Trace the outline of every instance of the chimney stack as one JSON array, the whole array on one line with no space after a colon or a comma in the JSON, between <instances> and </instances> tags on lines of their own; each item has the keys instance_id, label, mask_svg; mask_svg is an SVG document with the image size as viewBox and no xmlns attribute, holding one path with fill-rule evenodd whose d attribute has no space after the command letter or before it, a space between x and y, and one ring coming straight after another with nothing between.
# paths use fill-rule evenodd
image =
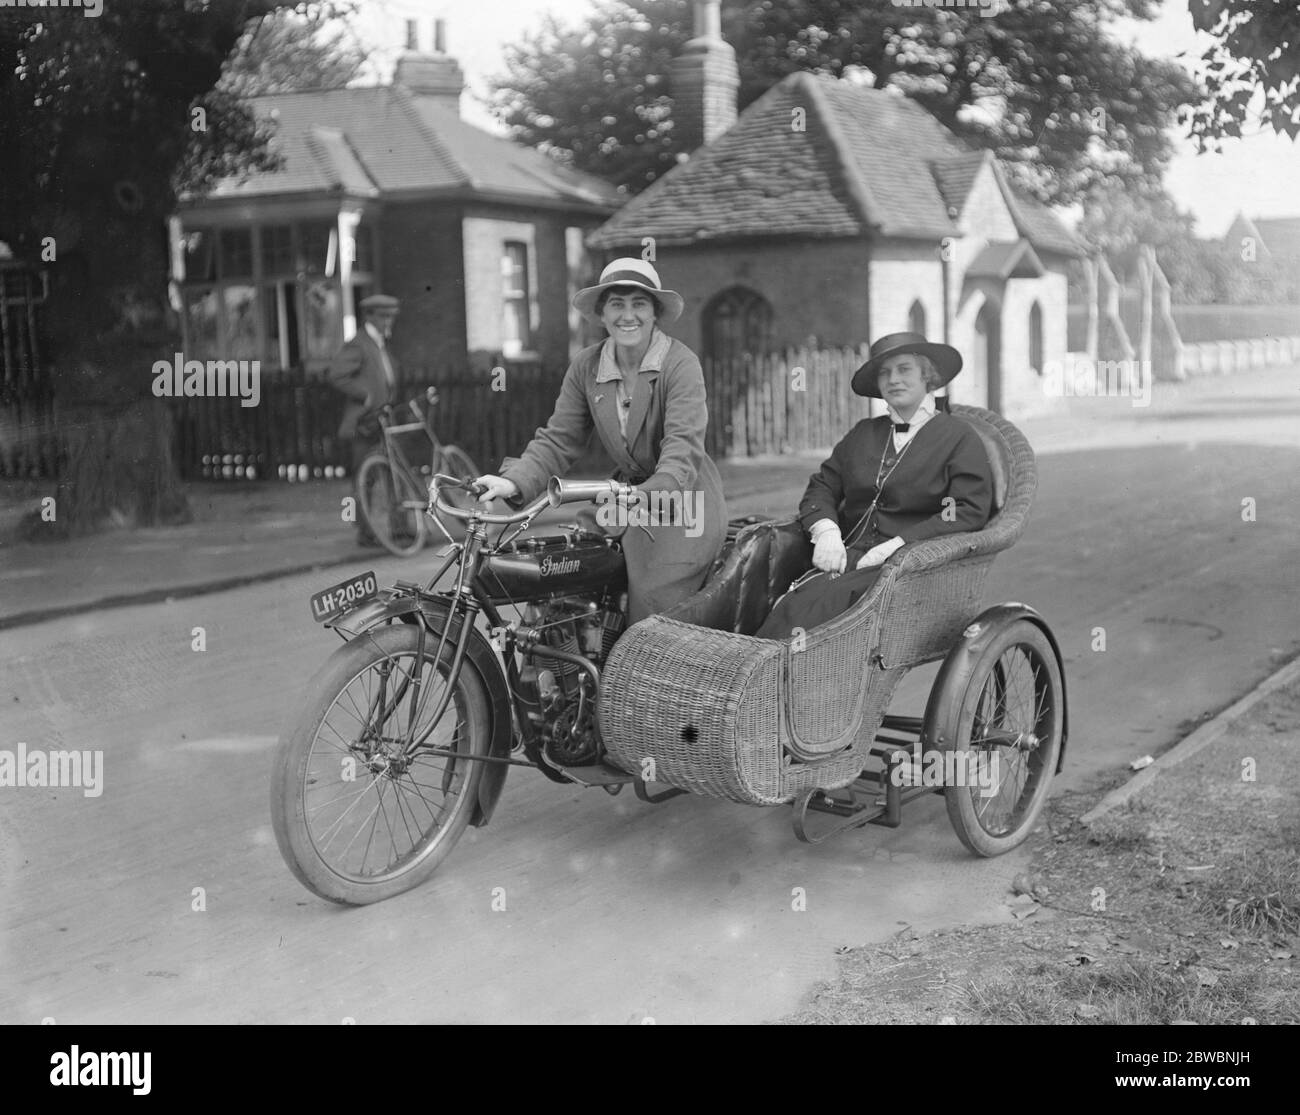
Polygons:
<instances>
[{"instance_id":1,"label":"chimney stack","mask_svg":"<svg viewBox=\"0 0 1300 1115\"><path fill-rule=\"evenodd\" d=\"M694 0L694 37L685 44L681 55L672 62L670 72L674 129L681 138L680 150L691 152L715 139L731 127L737 116L737 97L740 81L733 48L722 39L720 0Z\"/></svg>"},{"instance_id":2,"label":"chimney stack","mask_svg":"<svg viewBox=\"0 0 1300 1115\"><path fill-rule=\"evenodd\" d=\"M434 26L435 53L429 54L419 52L416 20L406 20L406 50L398 60L393 78L393 84L402 86L423 100L432 100L443 105L459 116L461 94L465 86L464 75L456 60L445 55L445 21L437 20Z\"/></svg>"}]
</instances>

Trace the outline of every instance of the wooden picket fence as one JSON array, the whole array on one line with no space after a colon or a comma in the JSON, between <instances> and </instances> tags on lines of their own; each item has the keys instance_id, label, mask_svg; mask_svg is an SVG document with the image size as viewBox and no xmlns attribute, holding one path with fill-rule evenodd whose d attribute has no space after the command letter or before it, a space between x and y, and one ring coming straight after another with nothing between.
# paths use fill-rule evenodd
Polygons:
<instances>
[{"instance_id":1,"label":"wooden picket fence","mask_svg":"<svg viewBox=\"0 0 1300 1115\"><path fill-rule=\"evenodd\" d=\"M175 457L186 480L307 480L346 475L347 451L336 435L345 399L319 376L297 369L262 374L259 405L244 408L238 398L184 398L171 401L175 423ZM851 393L850 377L866 356L861 350L800 348L724 361L703 362L710 415L705 448L715 459L795 452L832 446L858 420L873 413L867 401ZM552 413L564 369L511 364L503 384L489 370L417 371L409 374L400 397L419 396L427 384L437 385L441 399L433 415L434 429L443 441L460 445L485 470L496 468L504 456L517 454ZM62 447L51 401L25 382L11 385L0 418L0 432L23 436L0 437L0 469L3 475L56 476ZM418 435L403 445L417 452L424 448Z\"/></svg>"},{"instance_id":2,"label":"wooden picket fence","mask_svg":"<svg viewBox=\"0 0 1300 1115\"><path fill-rule=\"evenodd\" d=\"M749 355L726 361L704 361L704 371L710 416L705 448L716 459L787 453L831 447L859 420L883 409L851 391L851 376L866 359L866 350L794 348L759 356Z\"/></svg>"}]
</instances>

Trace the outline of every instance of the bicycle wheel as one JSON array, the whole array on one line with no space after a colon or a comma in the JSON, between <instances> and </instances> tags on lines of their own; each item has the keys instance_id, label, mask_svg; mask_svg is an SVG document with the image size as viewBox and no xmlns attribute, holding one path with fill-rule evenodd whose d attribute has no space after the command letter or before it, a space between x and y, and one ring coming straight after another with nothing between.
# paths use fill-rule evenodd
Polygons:
<instances>
[{"instance_id":1,"label":"bicycle wheel","mask_svg":"<svg viewBox=\"0 0 1300 1115\"><path fill-rule=\"evenodd\" d=\"M414 684L418 631L413 625L397 624L364 634L338 650L313 679L293 731L278 743L270 792L273 828L282 855L293 874L314 894L334 902L358 905L376 902L406 891L427 879L447 856L472 817L484 764L460 756L487 755L490 733L489 703L476 674L465 668L453 682L448 677L455 647L445 646L441 661L434 662L437 638L428 636L418 698ZM448 684L453 685L453 698L427 741L439 754L421 750L407 757L401 746L414 717L416 739L426 726Z\"/></svg>"},{"instance_id":2,"label":"bicycle wheel","mask_svg":"<svg viewBox=\"0 0 1300 1115\"><path fill-rule=\"evenodd\" d=\"M948 750L956 753L959 785L948 785L944 792L950 821L965 846L980 856L995 856L1011 850L1025 839L1046 802L1062 744L1064 704L1060 672L1051 644L1038 625L1019 619L1005 628L989 645L974 668L963 696L956 737Z\"/></svg>"},{"instance_id":3,"label":"bicycle wheel","mask_svg":"<svg viewBox=\"0 0 1300 1115\"><path fill-rule=\"evenodd\" d=\"M447 445L442 447L441 457L434 470L464 480L473 480L481 474L475 463L463 449L454 445ZM462 510L467 510L476 503L476 499L470 492L457 489L446 489L443 499Z\"/></svg>"},{"instance_id":4,"label":"bicycle wheel","mask_svg":"<svg viewBox=\"0 0 1300 1115\"><path fill-rule=\"evenodd\" d=\"M428 528L425 516L426 496L402 471L394 469L389 459L382 452L365 457L357 473L358 509L377 540L390 552L398 556L410 556L421 550L427 540Z\"/></svg>"}]
</instances>

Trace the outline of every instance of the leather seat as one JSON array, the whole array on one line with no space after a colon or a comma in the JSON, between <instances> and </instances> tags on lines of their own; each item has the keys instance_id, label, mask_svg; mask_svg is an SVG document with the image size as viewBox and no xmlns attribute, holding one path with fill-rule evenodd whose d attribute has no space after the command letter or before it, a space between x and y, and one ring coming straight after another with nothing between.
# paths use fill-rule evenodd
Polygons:
<instances>
[{"instance_id":1,"label":"leather seat","mask_svg":"<svg viewBox=\"0 0 1300 1115\"><path fill-rule=\"evenodd\" d=\"M744 634L753 634L766 618L775 602L789 588L789 584L811 568L812 546L798 520L763 523L745 528L716 561L703 587L695 594L666 613L666 617L694 625Z\"/></svg>"}]
</instances>

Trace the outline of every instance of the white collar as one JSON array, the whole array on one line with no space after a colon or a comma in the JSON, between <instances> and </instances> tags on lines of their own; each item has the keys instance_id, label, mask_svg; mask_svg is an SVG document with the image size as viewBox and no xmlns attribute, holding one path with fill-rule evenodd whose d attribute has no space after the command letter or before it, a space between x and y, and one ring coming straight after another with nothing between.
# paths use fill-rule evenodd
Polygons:
<instances>
[{"instance_id":1,"label":"white collar","mask_svg":"<svg viewBox=\"0 0 1300 1115\"><path fill-rule=\"evenodd\" d=\"M656 327L653 331L651 341L637 373L650 370L662 370L664 360L671 345L671 338ZM612 336L602 345L596 382L601 383L624 378L623 371L619 368L615 354L616 345Z\"/></svg>"},{"instance_id":2,"label":"white collar","mask_svg":"<svg viewBox=\"0 0 1300 1115\"><path fill-rule=\"evenodd\" d=\"M381 349L386 348L386 343L382 334L372 321L365 321L364 326L365 330Z\"/></svg>"},{"instance_id":3,"label":"white collar","mask_svg":"<svg viewBox=\"0 0 1300 1115\"><path fill-rule=\"evenodd\" d=\"M936 412L935 396L933 392L926 392L909 422L912 427L920 426L934 416ZM887 404L887 410L892 422L896 424L904 421L891 404Z\"/></svg>"}]
</instances>

